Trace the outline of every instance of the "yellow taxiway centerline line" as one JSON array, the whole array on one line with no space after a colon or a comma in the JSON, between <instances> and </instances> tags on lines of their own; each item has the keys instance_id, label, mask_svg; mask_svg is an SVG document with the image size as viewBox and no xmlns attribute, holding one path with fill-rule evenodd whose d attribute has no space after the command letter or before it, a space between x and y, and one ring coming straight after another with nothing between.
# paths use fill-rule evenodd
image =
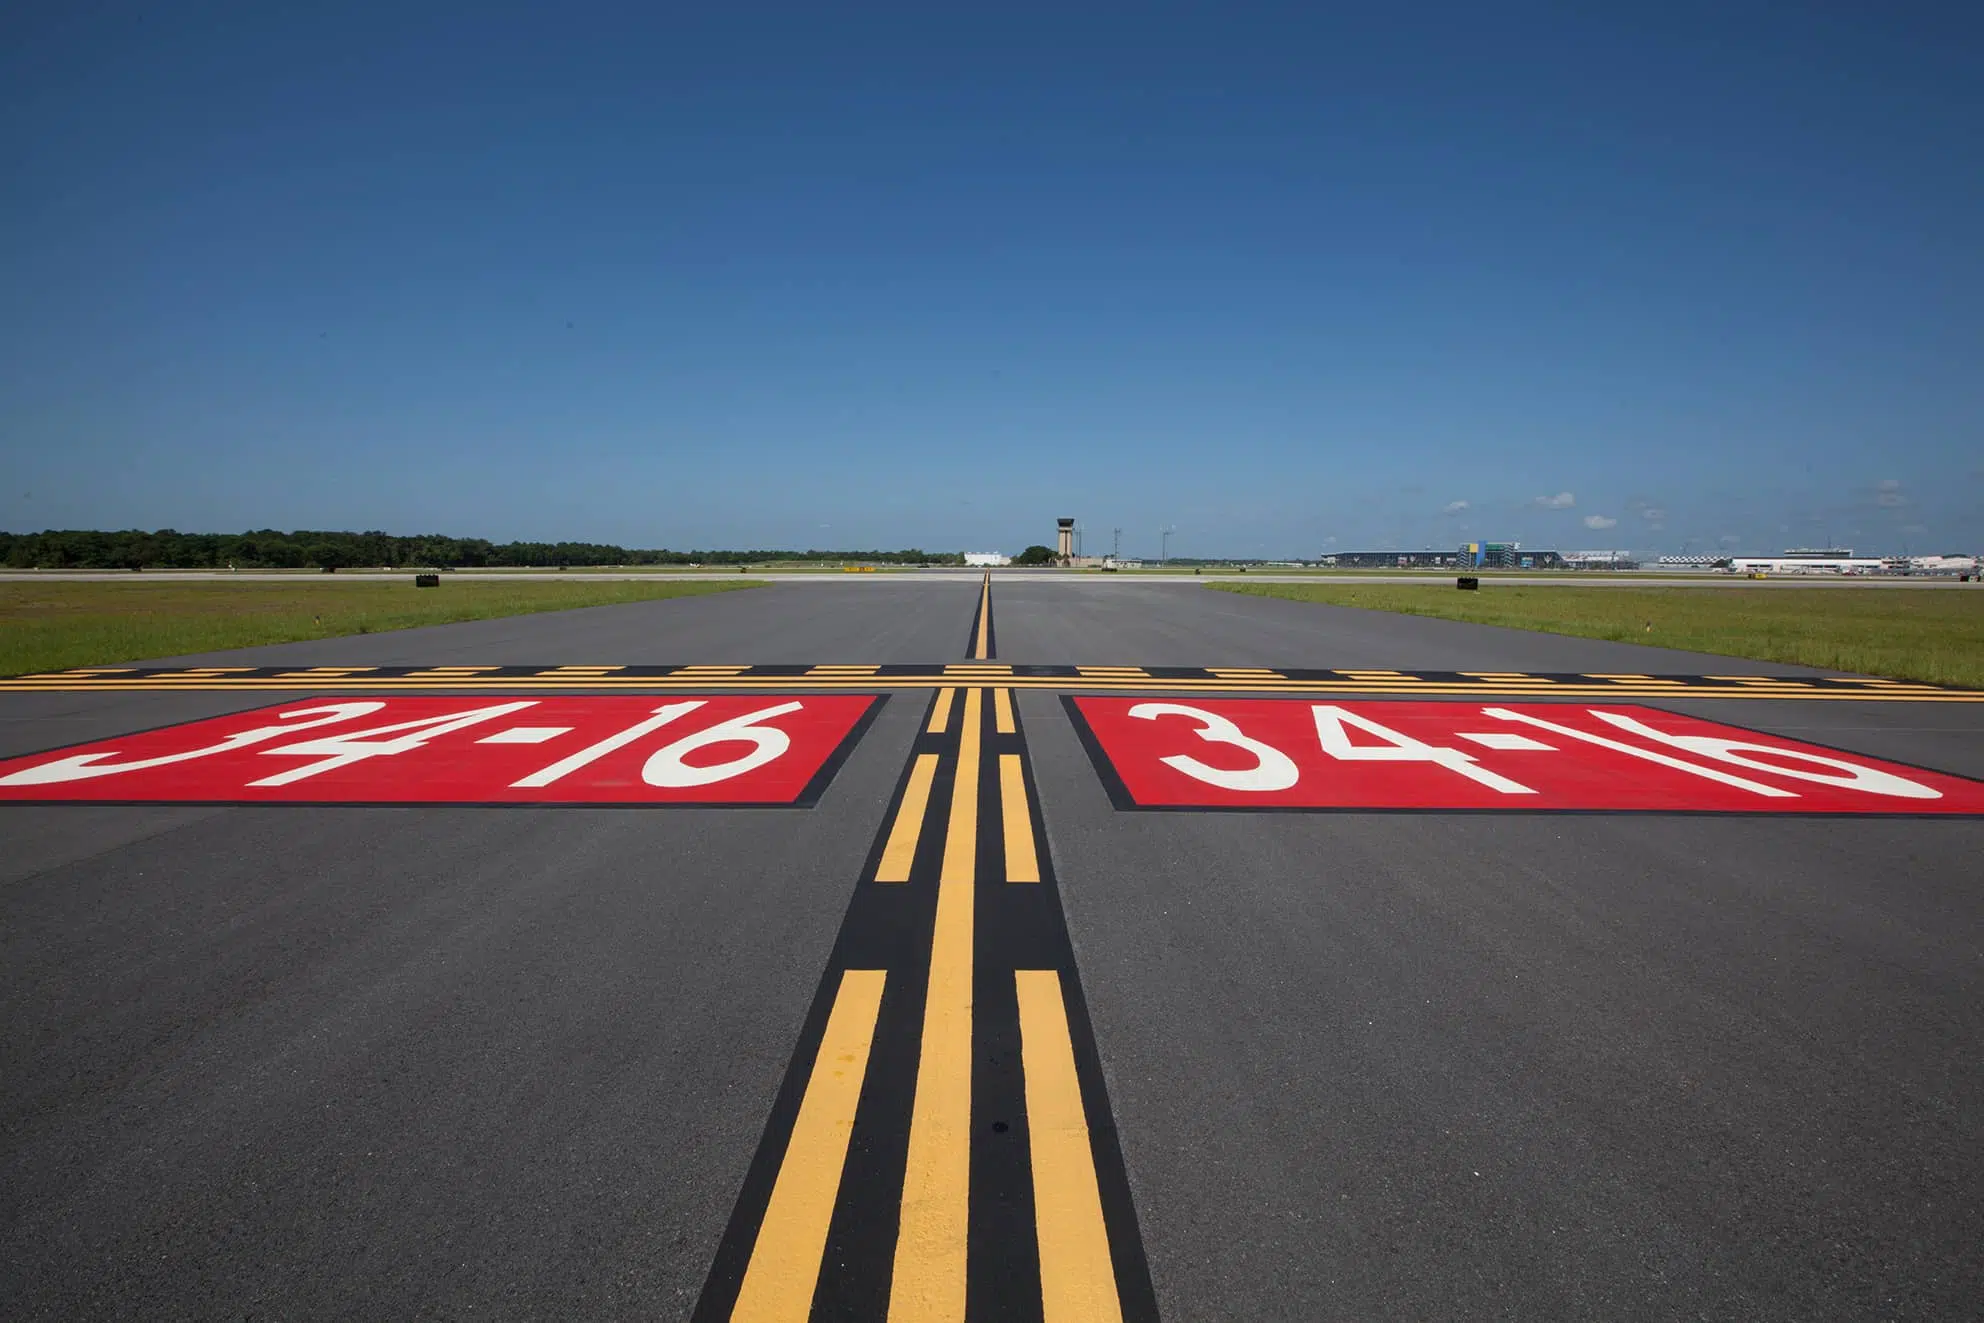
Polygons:
<instances>
[{"instance_id":1,"label":"yellow taxiway centerline line","mask_svg":"<svg viewBox=\"0 0 1984 1323\"><path fill-rule=\"evenodd\" d=\"M994 688L993 693L994 703L995 728L998 734L1016 734L1016 727L1010 690L1005 688Z\"/></svg>"},{"instance_id":2,"label":"yellow taxiway centerline line","mask_svg":"<svg viewBox=\"0 0 1984 1323\"><path fill-rule=\"evenodd\" d=\"M1059 974L1053 970L1017 970L1015 976L1021 1034L1028 1137L1033 1183L1044 1323L1120 1323L1122 1315Z\"/></svg>"},{"instance_id":3,"label":"yellow taxiway centerline line","mask_svg":"<svg viewBox=\"0 0 1984 1323\"><path fill-rule=\"evenodd\" d=\"M876 1026L886 975L884 970L848 970L844 971L731 1317L734 1323L805 1323L810 1314Z\"/></svg>"},{"instance_id":4,"label":"yellow taxiway centerline line","mask_svg":"<svg viewBox=\"0 0 1984 1323\"><path fill-rule=\"evenodd\" d=\"M938 890L921 1042L888 1313L889 1323L961 1323L965 1315L969 1197L973 946L979 762L981 748L982 690L966 690L959 756Z\"/></svg>"},{"instance_id":5,"label":"yellow taxiway centerline line","mask_svg":"<svg viewBox=\"0 0 1984 1323\"><path fill-rule=\"evenodd\" d=\"M974 661L988 659L989 609L991 578L987 572L983 583L977 633L973 657Z\"/></svg>"}]
</instances>

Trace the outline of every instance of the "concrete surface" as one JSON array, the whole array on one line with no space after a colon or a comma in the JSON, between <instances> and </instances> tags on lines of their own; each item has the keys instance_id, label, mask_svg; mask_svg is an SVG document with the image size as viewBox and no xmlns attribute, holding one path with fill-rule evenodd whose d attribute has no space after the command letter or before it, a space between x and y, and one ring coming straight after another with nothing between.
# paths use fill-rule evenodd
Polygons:
<instances>
[{"instance_id":1,"label":"concrete surface","mask_svg":"<svg viewBox=\"0 0 1984 1323\"><path fill-rule=\"evenodd\" d=\"M1053 695L1020 695L1029 751L1160 1309L1166 1319L1968 1319L1984 1297L1984 820L1115 813ZM697 1297L925 700L895 696L813 811L0 807L0 1317L27 1319L685 1317ZM1564 671L1801 673L1792 668L1116 580L994 579L1000 661ZM960 657L977 602L977 576L864 576L856 593L802 586L457 625L176 660L306 664L933 661ZM1697 714L1984 778L1984 705L1751 702ZM22 694L0 697L0 755L22 753L262 704L265 694Z\"/></svg>"}]
</instances>

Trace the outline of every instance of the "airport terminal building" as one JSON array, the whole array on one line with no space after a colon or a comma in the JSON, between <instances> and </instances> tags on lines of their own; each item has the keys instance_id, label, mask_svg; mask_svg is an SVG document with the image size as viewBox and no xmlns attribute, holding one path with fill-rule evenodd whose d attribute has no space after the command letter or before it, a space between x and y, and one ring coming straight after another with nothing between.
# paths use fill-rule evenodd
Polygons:
<instances>
[{"instance_id":1,"label":"airport terminal building","mask_svg":"<svg viewBox=\"0 0 1984 1323\"><path fill-rule=\"evenodd\" d=\"M1334 553L1320 557L1318 563L1326 567L1368 569L1490 568L1517 569L1555 569L1564 567L1564 556L1555 550L1523 550L1517 542L1469 542L1452 551L1421 550L1417 551L1358 551Z\"/></svg>"}]
</instances>

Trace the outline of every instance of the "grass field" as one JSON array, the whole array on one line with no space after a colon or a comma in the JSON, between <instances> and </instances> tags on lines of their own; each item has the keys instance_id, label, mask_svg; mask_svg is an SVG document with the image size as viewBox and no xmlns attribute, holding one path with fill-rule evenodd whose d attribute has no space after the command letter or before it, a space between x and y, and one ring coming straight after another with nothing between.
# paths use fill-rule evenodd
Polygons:
<instances>
[{"instance_id":1,"label":"grass field","mask_svg":"<svg viewBox=\"0 0 1984 1323\"><path fill-rule=\"evenodd\" d=\"M1478 593L1459 592L1447 581L1440 585L1218 583L1207 586L1220 591L1426 616L1810 666L1901 679L1984 688L1984 591L1950 590L1536 587L1484 585Z\"/></svg>"},{"instance_id":2,"label":"grass field","mask_svg":"<svg viewBox=\"0 0 1984 1323\"><path fill-rule=\"evenodd\" d=\"M396 581L305 578L295 582L140 582L64 581L0 583L0 675L13 675L277 643L318 639L573 608L701 595L760 586L746 577L685 582L591 581L444 581L439 589L420 590L403 576Z\"/></svg>"}]
</instances>

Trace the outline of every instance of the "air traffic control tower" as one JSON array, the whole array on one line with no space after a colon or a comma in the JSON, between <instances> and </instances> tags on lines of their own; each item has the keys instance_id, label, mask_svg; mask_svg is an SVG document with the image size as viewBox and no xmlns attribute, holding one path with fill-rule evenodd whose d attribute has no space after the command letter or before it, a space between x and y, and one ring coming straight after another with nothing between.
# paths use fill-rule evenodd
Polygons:
<instances>
[{"instance_id":1,"label":"air traffic control tower","mask_svg":"<svg viewBox=\"0 0 1984 1323\"><path fill-rule=\"evenodd\" d=\"M1063 562L1071 561L1074 555L1074 528L1076 520L1070 517L1057 519L1058 530L1057 555Z\"/></svg>"}]
</instances>

